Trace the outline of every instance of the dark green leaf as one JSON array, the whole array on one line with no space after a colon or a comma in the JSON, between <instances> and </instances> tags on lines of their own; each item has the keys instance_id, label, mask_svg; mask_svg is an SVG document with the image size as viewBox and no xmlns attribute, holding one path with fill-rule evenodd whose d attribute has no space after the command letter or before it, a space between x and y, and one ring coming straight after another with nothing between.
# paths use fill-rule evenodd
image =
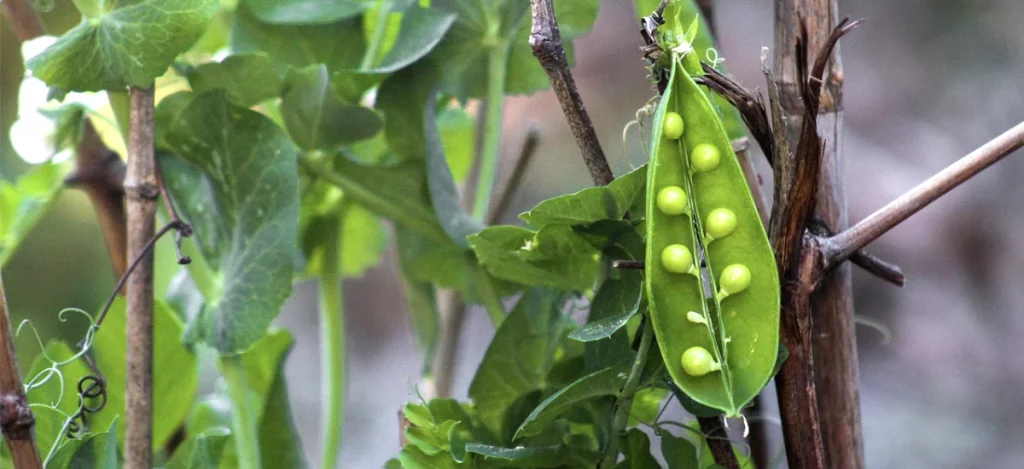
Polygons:
<instances>
[{"instance_id":1,"label":"dark green leaf","mask_svg":"<svg viewBox=\"0 0 1024 469\"><path fill-rule=\"evenodd\" d=\"M46 211L63 185L62 179L64 172L58 164L46 163L34 167L19 178L15 184L0 179L0 266L5 265L19 245Z\"/></svg>"},{"instance_id":2,"label":"dark green leaf","mask_svg":"<svg viewBox=\"0 0 1024 469\"><path fill-rule=\"evenodd\" d=\"M299 69L323 63L330 73L331 83L344 100L351 103L357 102L365 90L374 84L379 78L350 72L359 68L366 46L363 34L362 23L358 18L349 18L326 24L304 25L276 25L260 22L246 5L239 5L235 15L231 44L234 52L263 51L270 56L277 75L283 79L291 68Z\"/></svg>"},{"instance_id":3,"label":"dark green leaf","mask_svg":"<svg viewBox=\"0 0 1024 469\"><path fill-rule=\"evenodd\" d=\"M231 397L233 418L232 433L245 433L258 447L250 449L259 452L258 457L264 467L273 468L303 468L307 466L290 411L287 389L283 372L284 361L293 343L291 335L285 331L274 331L266 335L248 350L237 355L219 357L218 366L226 382ZM232 444L232 450L225 454L221 464L222 468L239 467L235 458L249 458L239 454L243 449ZM237 436L232 443L240 441Z\"/></svg>"},{"instance_id":4,"label":"dark green leaf","mask_svg":"<svg viewBox=\"0 0 1024 469\"><path fill-rule=\"evenodd\" d=\"M489 467L530 468L555 468L564 467L568 459L564 446L527 447L521 446L510 448L473 443L468 443L466 447L466 452L480 455L484 457L483 464Z\"/></svg>"},{"instance_id":5,"label":"dark green leaf","mask_svg":"<svg viewBox=\"0 0 1024 469\"><path fill-rule=\"evenodd\" d=\"M385 133L389 145L402 161L425 158L426 139L424 121L428 98L436 87L437 81L440 77L440 70L429 63L422 62L400 71L387 78L381 85L375 106L385 115Z\"/></svg>"},{"instance_id":6,"label":"dark green leaf","mask_svg":"<svg viewBox=\"0 0 1024 469\"><path fill-rule=\"evenodd\" d=\"M569 324L560 311L563 294L548 289L534 288L525 292L514 309L501 324L489 346L469 388L469 395L476 407L479 421L503 442L510 442L512 435L504 429L504 412L513 402L532 391L541 389L557 355L562 348L564 333Z\"/></svg>"},{"instance_id":7,"label":"dark green leaf","mask_svg":"<svg viewBox=\"0 0 1024 469\"><path fill-rule=\"evenodd\" d=\"M569 334L570 338L584 342L594 341L610 337L637 313L641 304L642 294L642 274L638 272L621 272L622 279L609 278L604 282L592 301L590 315L591 319L583 326Z\"/></svg>"},{"instance_id":8,"label":"dark green leaf","mask_svg":"<svg viewBox=\"0 0 1024 469\"><path fill-rule=\"evenodd\" d=\"M118 423L115 419L111 424L106 432L90 434L79 440L68 440L58 451L47 466L54 468L95 469L117 469L122 467L118 452Z\"/></svg>"},{"instance_id":9,"label":"dark green leaf","mask_svg":"<svg viewBox=\"0 0 1024 469\"><path fill-rule=\"evenodd\" d=\"M424 368L429 367L432 361L437 342L439 329L439 317L435 300L435 288L432 282L419 280L411 273L409 265L411 261L407 258L412 252L408 245L418 243L417 235L399 227L396 231L401 278L405 289L405 295L413 331L417 342L424 354Z\"/></svg>"},{"instance_id":10,"label":"dark green leaf","mask_svg":"<svg viewBox=\"0 0 1024 469\"><path fill-rule=\"evenodd\" d=\"M175 452L173 457L167 465L167 469L200 469L215 468L219 466L224 453L225 448L230 440L230 431L225 428L215 428L191 437Z\"/></svg>"},{"instance_id":11,"label":"dark green leaf","mask_svg":"<svg viewBox=\"0 0 1024 469\"><path fill-rule=\"evenodd\" d=\"M661 436L661 450L668 469L700 469L696 447L689 440L677 437L667 432L663 432Z\"/></svg>"},{"instance_id":12,"label":"dark green leaf","mask_svg":"<svg viewBox=\"0 0 1024 469\"><path fill-rule=\"evenodd\" d=\"M625 453L626 459L621 463L616 466L616 469L661 469L661 465L657 461L650 452L650 441L648 436L643 432L636 428L631 428L622 439L623 452Z\"/></svg>"},{"instance_id":13,"label":"dark green leaf","mask_svg":"<svg viewBox=\"0 0 1024 469\"><path fill-rule=\"evenodd\" d=\"M487 228L475 235L469 236L469 241L481 264L488 272L498 278L518 283L532 285L543 285L572 290L585 290L591 287L597 272L596 251L591 245L574 233L569 226L549 225L536 232L513 226L498 226Z\"/></svg>"},{"instance_id":14,"label":"dark green leaf","mask_svg":"<svg viewBox=\"0 0 1024 469\"><path fill-rule=\"evenodd\" d=\"M115 90L130 86L144 87L151 85L157 77L162 76L176 56L189 48L202 34L219 6L218 0L123 0L113 3L113 7L95 17L86 19L26 64L33 74L51 86L71 91L95 91L103 89Z\"/></svg>"},{"instance_id":15,"label":"dark green leaf","mask_svg":"<svg viewBox=\"0 0 1024 469\"><path fill-rule=\"evenodd\" d=\"M513 439L518 439L538 434L542 431L556 418L576 404L596 397L616 395L622 388L627 378L628 366L623 365L598 371L581 378L550 396L531 413L516 432Z\"/></svg>"},{"instance_id":16,"label":"dark green leaf","mask_svg":"<svg viewBox=\"0 0 1024 469\"><path fill-rule=\"evenodd\" d=\"M296 149L276 125L261 114L230 104L224 91L216 90L198 95L175 117L164 135L163 142L182 159L162 155L161 163L168 186L186 219L192 223L204 259L219 272L212 298L206 300L216 307L205 310L190 327L205 341L224 353L240 351L262 337L290 292L297 238L298 210Z\"/></svg>"},{"instance_id":17,"label":"dark green leaf","mask_svg":"<svg viewBox=\"0 0 1024 469\"><path fill-rule=\"evenodd\" d=\"M281 109L282 116L289 133L298 146L306 150L330 150L339 146L371 137L379 131L383 124L381 118L371 110L360 106L346 104L334 91L330 85L327 68L322 64L290 72L285 81Z\"/></svg>"},{"instance_id":18,"label":"dark green leaf","mask_svg":"<svg viewBox=\"0 0 1024 469\"><path fill-rule=\"evenodd\" d=\"M370 70L375 73L391 73L409 66L429 53L439 43L456 19L456 15L435 9L421 8L412 8L404 12L402 17L401 28L394 44L378 66Z\"/></svg>"},{"instance_id":19,"label":"dark green leaf","mask_svg":"<svg viewBox=\"0 0 1024 469\"><path fill-rule=\"evenodd\" d=\"M161 300L154 303L153 386L153 447L162 447L169 440L188 414L194 402L199 382L199 364L196 354L184 346L181 340L184 326L175 313ZM110 426L119 415L123 427L126 404L126 338L125 333L126 303L119 296L115 301L95 337L93 347L95 362L106 378L107 390L107 402L104 410L90 417L90 423L101 428Z\"/></svg>"},{"instance_id":20,"label":"dark green leaf","mask_svg":"<svg viewBox=\"0 0 1024 469\"><path fill-rule=\"evenodd\" d=\"M307 24L328 23L355 16L373 6L376 0L244 0L257 18L264 22L280 24Z\"/></svg>"},{"instance_id":21,"label":"dark green leaf","mask_svg":"<svg viewBox=\"0 0 1024 469\"><path fill-rule=\"evenodd\" d=\"M427 110L424 114L424 122L426 141L429 192L439 220L446 233L456 244L464 248L469 248L468 236L478 233L484 227L481 223L463 211L461 201L450 169L444 154L444 150L433 110L434 106L434 98L427 100Z\"/></svg>"},{"instance_id":22,"label":"dark green leaf","mask_svg":"<svg viewBox=\"0 0 1024 469\"><path fill-rule=\"evenodd\" d=\"M201 64L188 73L189 84L194 92L199 93L207 90L221 88L226 89L231 102L243 107L250 107L270 98L278 97L282 82L274 73L273 65L269 56L264 53L254 52L231 55L221 61Z\"/></svg>"},{"instance_id":23,"label":"dark green leaf","mask_svg":"<svg viewBox=\"0 0 1024 469\"><path fill-rule=\"evenodd\" d=\"M551 224L570 224L575 225L586 224L604 220L621 220L636 198L643 195L646 185L646 164L614 180L607 186L588 188L572 194L563 195L543 201L531 210L520 215L521 219L535 226L541 226Z\"/></svg>"}]
</instances>

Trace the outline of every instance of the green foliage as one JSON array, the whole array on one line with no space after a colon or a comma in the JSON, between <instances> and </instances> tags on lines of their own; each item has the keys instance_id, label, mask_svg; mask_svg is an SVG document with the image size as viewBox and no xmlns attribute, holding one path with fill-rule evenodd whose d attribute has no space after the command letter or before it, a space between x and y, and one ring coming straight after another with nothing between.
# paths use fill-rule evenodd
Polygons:
<instances>
[{"instance_id":1,"label":"green foliage","mask_svg":"<svg viewBox=\"0 0 1024 469\"><path fill-rule=\"evenodd\" d=\"M62 180L64 171L60 165L49 163L36 166L13 183L0 179L0 266L4 266L14 253L17 247L25 238L50 205L62 187Z\"/></svg>"},{"instance_id":2,"label":"green foliage","mask_svg":"<svg viewBox=\"0 0 1024 469\"><path fill-rule=\"evenodd\" d=\"M160 157L168 187L186 218L193 223L202 256L219 273L214 284L204 291L209 307L188 326L192 337L210 344L223 353L242 351L263 336L267 327L291 292L291 278L294 268L293 255L296 250L298 213L296 149L284 133L265 116L229 103L226 92L215 90L182 98L191 100L172 117L162 135L165 147L179 157L164 156Z\"/></svg>"},{"instance_id":3,"label":"green foliage","mask_svg":"<svg viewBox=\"0 0 1024 469\"><path fill-rule=\"evenodd\" d=\"M220 88L227 90L228 98L232 103L242 107L251 107L265 100L277 97L280 92L281 82L273 73L273 63L267 54L257 52L253 53L242 53L229 56L220 62L203 63L186 73L193 92L200 93L208 90Z\"/></svg>"},{"instance_id":4,"label":"green foliage","mask_svg":"<svg viewBox=\"0 0 1024 469\"><path fill-rule=\"evenodd\" d=\"M129 86L145 87L151 85L157 77L162 76L176 56L190 47L201 35L217 10L219 2L215 0L124 0L114 3L94 16L88 16L84 21L26 64L34 75L54 87L69 91L117 90Z\"/></svg>"},{"instance_id":5,"label":"green foliage","mask_svg":"<svg viewBox=\"0 0 1024 469\"><path fill-rule=\"evenodd\" d=\"M323 65L315 65L296 71L290 72L284 82L284 90L282 94L281 111L285 124L293 141L303 150L331 150L346 144L369 138L378 132L383 124L379 116L371 110L359 106L347 104L331 89L327 68Z\"/></svg>"}]
</instances>

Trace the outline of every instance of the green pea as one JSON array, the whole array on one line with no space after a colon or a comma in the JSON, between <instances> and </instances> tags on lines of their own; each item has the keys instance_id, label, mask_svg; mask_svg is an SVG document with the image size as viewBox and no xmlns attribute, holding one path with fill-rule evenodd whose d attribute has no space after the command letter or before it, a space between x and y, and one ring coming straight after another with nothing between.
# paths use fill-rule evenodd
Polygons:
<instances>
[{"instance_id":1,"label":"green pea","mask_svg":"<svg viewBox=\"0 0 1024 469\"><path fill-rule=\"evenodd\" d=\"M695 346L686 350L681 357L681 364L684 371L690 376L699 377L715 371L721 370L721 364L717 362L711 353L703 347Z\"/></svg>"},{"instance_id":2,"label":"green pea","mask_svg":"<svg viewBox=\"0 0 1024 469\"><path fill-rule=\"evenodd\" d=\"M721 158L718 148L713 145L705 143L701 143L694 147L690 154L690 162L694 171L700 173L710 172L718 168Z\"/></svg>"},{"instance_id":3,"label":"green pea","mask_svg":"<svg viewBox=\"0 0 1024 469\"><path fill-rule=\"evenodd\" d=\"M652 122L665 122L670 113L679 114L687 129L677 140L665 125L653 127L646 197L646 258L645 287L651 320L667 372L680 389L698 403L735 417L761 391L771 377L777 356L779 332L779 281L773 252L719 114L709 101L708 92L690 76L702 73L698 61L686 60L674 51L667 84ZM678 188L686 202L684 213L677 213L680 206L666 207L667 188ZM707 369L691 368L681 357L688 353L700 359L691 363L707 363ZM705 296L705 283L717 294ZM697 268L696 253L701 253L702 268Z\"/></svg>"},{"instance_id":4,"label":"green pea","mask_svg":"<svg viewBox=\"0 0 1024 469\"><path fill-rule=\"evenodd\" d=\"M675 273L689 273L693 271L693 258L691 252L685 246L678 244L674 244L666 247L662 252L661 257L661 261L666 270Z\"/></svg>"},{"instance_id":5,"label":"green pea","mask_svg":"<svg viewBox=\"0 0 1024 469\"><path fill-rule=\"evenodd\" d=\"M739 293L748 288L751 282L751 272L744 264L733 264L726 267L722 272L719 282L720 291L723 297L729 295Z\"/></svg>"},{"instance_id":6,"label":"green pea","mask_svg":"<svg viewBox=\"0 0 1024 469\"><path fill-rule=\"evenodd\" d=\"M685 213L688 206L688 201L686 193L683 189L677 186L669 186L662 189L658 194L656 202L658 207L661 212L667 215L680 215Z\"/></svg>"},{"instance_id":7,"label":"green pea","mask_svg":"<svg viewBox=\"0 0 1024 469\"><path fill-rule=\"evenodd\" d=\"M734 212L725 208L718 208L711 211L706 220L705 226L708 236L714 239L724 238L734 232L737 226L737 219Z\"/></svg>"},{"instance_id":8,"label":"green pea","mask_svg":"<svg viewBox=\"0 0 1024 469\"><path fill-rule=\"evenodd\" d=\"M683 135L684 129L684 122L681 116L675 112L670 112L665 115L663 132L666 138L673 139L673 140L678 139Z\"/></svg>"}]
</instances>

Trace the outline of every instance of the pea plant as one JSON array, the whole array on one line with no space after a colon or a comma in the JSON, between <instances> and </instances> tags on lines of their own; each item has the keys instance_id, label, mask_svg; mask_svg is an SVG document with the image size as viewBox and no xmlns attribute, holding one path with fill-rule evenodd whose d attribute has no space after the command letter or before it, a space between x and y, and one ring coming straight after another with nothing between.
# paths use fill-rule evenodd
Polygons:
<instances>
[{"instance_id":1,"label":"pea plant","mask_svg":"<svg viewBox=\"0 0 1024 469\"><path fill-rule=\"evenodd\" d=\"M399 411L394 457L380 464L390 469L523 468L771 468L760 394L771 382L777 385L786 458L791 468L863 467L856 382L847 260L895 284L904 282L901 270L861 249L935 199L1024 144L1022 123L849 229L830 174L838 167L838 135L818 122L837 118L842 74L833 48L857 23L831 17L836 0L776 0L777 26L774 71L765 65L767 100L727 78L713 46L711 1L635 0L637 22L622 26L625 35L640 38L653 99L636 114L647 164L614 178L570 72L572 41L592 28L599 0L75 0L79 23L58 36L46 35L41 19L69 5L3 0L3 14L19 38L27 72L22 82L16 148L34 166L15 182L0 181L0 268L64 188L83 189L94 207L118 284L103 306L61 311L58 318L83 327L76 344L43 340L30 322L12 323L0 281L0 468L338 468L346 400L343 282L380 265L385 249L393 242L412 329L424 359L415 397ZM534 93L551 84L596 186L545 200L519 216L523 224L497 225L535 152L537 135L529 135L507 183L497 181L504 96ZM294 338L271 324L300 281L318 284L323 396L319 462L307 460L293 420L282 370ZM462 401L452 399L452 371L462 319L473 304L488 315L496 331ZM772 167L775 190L769 204L751 160L750 140L756 143ZM36 338L39 355L19 370L13 338ZM200 392L199 368L209 363L219 374L215 389ZM153 285L157 271L174 275L167 287Z\"/></svg>"}]
</instances>

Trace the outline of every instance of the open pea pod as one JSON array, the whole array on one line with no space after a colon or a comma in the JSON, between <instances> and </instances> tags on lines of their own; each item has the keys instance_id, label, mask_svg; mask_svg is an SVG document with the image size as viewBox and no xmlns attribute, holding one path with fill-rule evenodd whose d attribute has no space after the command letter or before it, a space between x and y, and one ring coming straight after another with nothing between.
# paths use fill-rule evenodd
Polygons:
<instances>
[{"instance_id":1,"label":"open pea pod","mask_svg":"<svg viewBox=\"0 0 1024 469\"><path fill-rule=\"evenodd\" d=\"M651 161L648 168L646 280L652 322L666 367L675 383L695 401L733 416L756 396L770 379L777 356L779 319L779 282L773 253L744 177L719 116L705 92L692 80L691 73L700 73L699 61L673 53L671 76L654 117ZM706 268L699 267L702 253Z\"/></svg>"}]
</instances>

